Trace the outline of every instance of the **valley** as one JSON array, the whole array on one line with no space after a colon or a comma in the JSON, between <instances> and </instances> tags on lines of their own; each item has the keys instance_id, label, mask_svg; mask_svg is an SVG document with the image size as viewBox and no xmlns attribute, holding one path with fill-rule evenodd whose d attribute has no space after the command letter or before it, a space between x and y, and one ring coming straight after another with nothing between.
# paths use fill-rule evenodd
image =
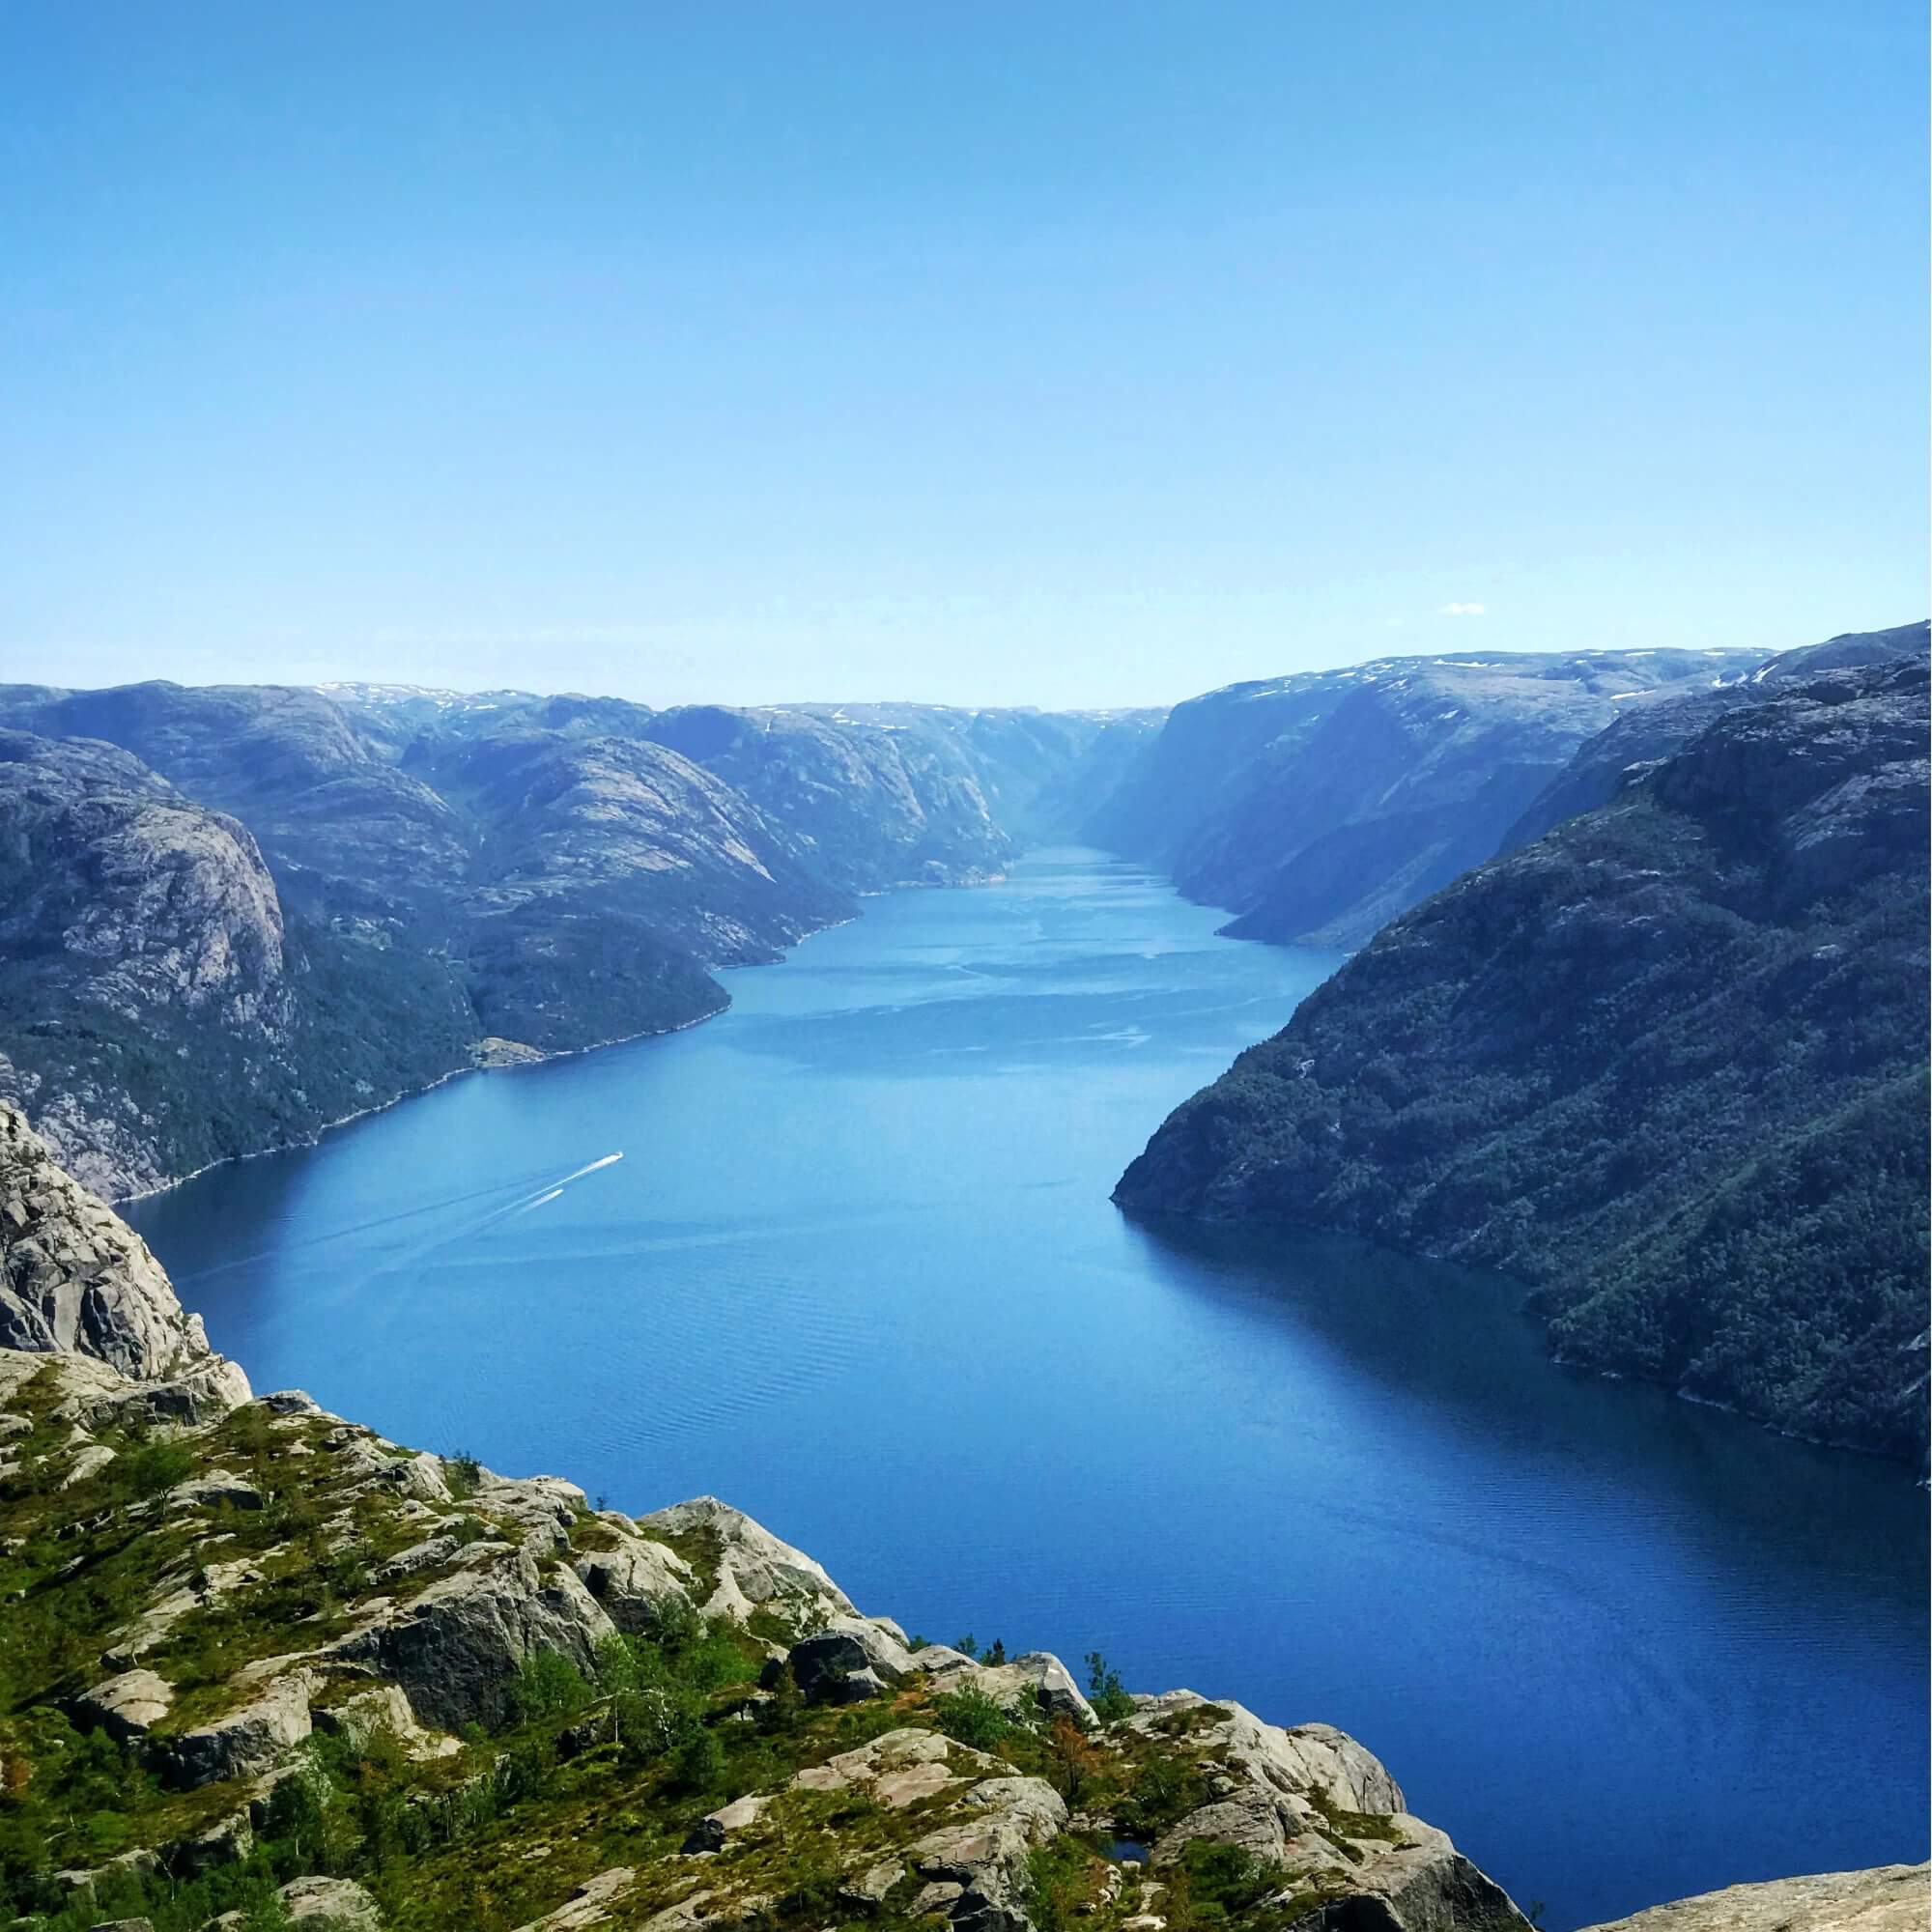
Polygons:
<instances>
[{"instance_id":1,"label":"valley","mask_svg":"<svg viewBox=\"0 0 1932 1932\"><path fill-rule=\"evenodd\" d=\"M1133 1688L1184 1685L1286 1721L1320 1716L1383 1754L1418 1809L1558 1932L1729 1880L1920 1856L1924 1793L1906 1773L1924 1691L1921 1505L1908 1478L1884 1463L1818 1452L1647 1388L1553 1370L1509 1282L1331 1239L1134 1225L1105 1196L1146 1127L1327 977L1337 955L1242 944L1140 869L1077 851L1036 855L982 891L891 894L773 966L731 971L729 1010L700 1028L580 1058L462 1080L290 1153L230 1166L128 1209L225 1353L399 1439L515 1470L558 1469L626 1512L715 1492L816 1553L856 1596L930 1636L1108 1654ZM622 1161L561 1184L562 1178L619 1149ZM1889 1763L1882 1800L1858 1767Z\"/></svg>"}]
</instances>

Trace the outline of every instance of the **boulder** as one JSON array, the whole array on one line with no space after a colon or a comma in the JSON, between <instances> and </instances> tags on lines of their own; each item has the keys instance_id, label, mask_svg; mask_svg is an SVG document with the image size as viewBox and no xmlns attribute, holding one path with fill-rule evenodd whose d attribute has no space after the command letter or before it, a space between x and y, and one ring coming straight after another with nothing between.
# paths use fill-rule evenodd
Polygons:
<instances>
[{"instance_id":1,"label":"boulder","mask_svg":"<svg viewBox=\"0 0 1932 1932\"><path fill-rule=\"evenodd\" d=\"M462 1747L449 1735L429 1731L418 1724L408 1697L399 1686L384 1683L360 1691L332 1706L314 1709L312 1716L316 1728L343 1737L356 1751L366 1751L372 1741L384 1734L394 1737L411 1759L421 1760L454 1754Z\"/></svg>"},{"instance_id":2,"label":"boulder","mask_svg":"<svg viewBox=\"0 0 1932 1932\"><path fill-rule=\"evenodd\" d=\"M71 1489L91 1478L116 1460L116 1452L110 1447L99 1443L89 1442L80 1447L71 1465L60 1484L62 1490Z\"/></svg>"},{"instance_id":3,"label":"boulder","mask_svg":"<svg viewBox=\"0 0 1932 1932\"><path fill-rule=\"evenodd\" d=\"M192 1879L212 1869L247 1859L255 1844L255 1833L249 1809L243 1808L223 1817L203 1832L191 1837L176 1841L167 1848L164 1861L170 1874L177 1879Z\"/></svg>"},{"instance_id":4,"label":"boulder","mask_svg":"<svg viewBox=\"0 0 1932 1932\"><path fill-rule=\"evenodd\" d=\"M71 1715L78 1728L101 1728L122 1744L144 1735L166 1715L173 1700L173 1687L152 1670L137 1668L120 1673L81 1694L71 1707Z\"/></svg>"},{"instance_id":5,"label":"boulder","mask_svg":"<svg viewBox=\"0 0 1932 1932\"><path fill-rule=\"evenodd\" d=\"M256 1699L215 1721L154 1744L155 1759L165 1779L179 1788L189 1789L231 1778L262 1776L312 1734L309 1698L317 1681L309 1671L296 1671L271 1683Z\"/></svg>"},{"instance_id":6,"label":"boulder","mask_svg":"<svg viewBox=\"0 0 1932 1932\"><path fill-rule=\"evenodd\" d=\"M1376 1928L1374 1932L1439 1932L1469 1925L1527 1932L1527 1923L1505 1892L1458 1852L1447 1835L1407 1813L1400 1788L1378 1759L1355 1740L1330 1726L1315 1724L1286 1729L1264 1723L1238 1703L1210 1703L1187 1690L1138 1700L1129 1727L1155 1738L1182 1720L1190 1751L1218 1766L1214 1799L1173 1824L1152 1848L1152 1863L1161 1868L1177 1861L1188 1843L1200 1840L1234 1844L1286 1870L1333 1869L1338 1835L1346 1839L1349 1891L1328 1908L1336 1923ZM1349 1833L1349 1813L1375 1819L1378 1830L1361 1837Z\"/></svg>"},{"instance_id":7,"label":"boulder","mask_svg":"<svg viewBox=\"0 0 1932 1932\"><path fill-rule=\"evenodd\" d=\"M857 1617L856 1606L814 1559L778 1538L750 1517L713 1497L705 1495L639 1519L639 1527L672 1537L700 1533L716 1549L719 1575L717 1605L705 1604L706 1614L732 1614L742 1620L752 1608L764 1607L798 1616Z\"/></svg>"},{"instance_id":8,"label":"boulder","mask_svg":"<svg viewBox=\"0 0 1932 1932\"><path fill-rule=\"evenodd\" d=\"M564 1904L553 1912L519 1928L519 1932L584 1932L609 1920L611 1908L631 1889L637 1876L634 1868L613 1866L582 1884Z\"/></svg>"},{"instance_id":9,"label":"boulder","mask_svg":"<svg viewBox=\"0 0 1932 1932\"><path fill-rule=\"evenodd\" d=\"M970 1777L1005 1771L1004 1762L925 1728L908 1726L883 1734L866 1745L833 1756L823 1764L803 1769L791 1780L794 1789L826 1792L864 1787L870 1798L889 1808L904 1808Z\"/></svg>"},{"instance_id":10,"label":"boulder","mask_svg":"<svg viewBox=\"0 0 1932 1932\"><path fill-rule=\"evenodd\" d=\"M841 1617L792 1646L787 1656L799 1689L809 1702L847 1703L861 1701L906 1681L918 1668L913 1655L874 1623L857 1616Z\"/></svg>"},{"instance_id":11,"label":"boulder","mask_svg":"<svg viewBox=\"0 0 1932 1932\"><path fill-rule=\"evenodd\" d=\"M928 1909L945 1909L957 1932L1032 1932L1025 1908L1030 1880L1028 1852L1057 1835L1066 1823L1065 1805L1044 1780L1024 1777L992 1778L973 1787L966 1799L981 1815L943 1827L914 1842L908 1856L914 1870L931 1886L958 1887L956 1893L936 1895Z\"/></svg>"},{"instance_id":12,"label":"boulder","mask_svg":"<svg viewBox=\"0 0 1932 1932\"><path fill-rule=\"evenodd\" d=\"M264 1506L265 1498L260 1489L234 1471L218 1467L189 1479L168 1492L168 1503L171 1508L212 1508L223 1504L239 1509L257 1510Z\"/></svg>"},{"instance_id":13,"label":"boulder","mask_svg":"<svg viewBox=\"0 0 1932 1932\"><path fill-rule=\"evenodd\" d=\"M449 1731L473 1720L495 1725L507 1714L509 1682L526 1660L543 1651L557 1651L587 1673L593 1668L596 1645L617 1629L573 1571L560 1565L544 1566L528 1548L485 1544L469 1547L469 1566L429 1583L407 1605L384 1604L362 1626L328 1648L328 1656L364 1664L402 1687L420 1721Z\"/></svg>"},{"instance_id":14,"label":"boulder","mask_svg":"<svg viewBox=\"0 0 1932 1932\"><path fill-rule=\"evenodd\" d=\"M1031 1693L1049 1718L1065 1716L1085 1729L1097 1728L1098 1718L1067 1668L1055 1655L1045 1652L1032 1652L1002 1665L974 1664L967 1659L973 1684L1000 1703L1010 1706L1023 1694ZM949 1661L959 1654L952 1651L926 1664L927 1650L913 1654L922 1668L939 1667L950 1676L957 1673Z\"/></svg>"},{"instance_id":15,"label":"boulder","mask_svg":"<svg viewBox=\"0 0 1932 1932\"><path fill-rule=\"evenodd\" d=\"M280 1896L291 1919L298 1924L305 1920L326 1920L333 1932L380 1932L381 1918L374 1899L362 1886L348 1878L310 1876L296 1879L280 1889Z\"/></svg>"},{"instance_id":16,"label":"boulder","mask_svg":"<svg viewBox=\"0 0 1932 1932\"><path fill-rule=\"evenodd\" d=\"M664 1605L670 1602L690 1603L691 1567L668 1547L639 1536L624 1536L615 1549L594 1551L579 1557L574 1567L579 1577L619 1629L631 1634L646 1634L657 1626Z\"/></svg>"}]
</instances>

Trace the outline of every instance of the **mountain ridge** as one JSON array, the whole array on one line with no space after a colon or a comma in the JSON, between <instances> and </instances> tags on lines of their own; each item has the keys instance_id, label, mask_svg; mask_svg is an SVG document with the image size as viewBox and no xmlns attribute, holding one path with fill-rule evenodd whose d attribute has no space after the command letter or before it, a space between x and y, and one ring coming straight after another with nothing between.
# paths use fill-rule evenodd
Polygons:
<instances>
[{"instance_id":1,"label":"mountain ridge","mask_svg":"<svg viewBox=\"0 0 1932 1932\"><path fill-rule=\"evenodd\" d=\"M1648 1377L1810 1438L1918 1462L1926 1453L1924 1325L1926 665L1914 659L1773 684L1627 781L1610 802L1478 868L1389 925L1300 1007L1288 1026L1171 1115L1122 1178L1115 1199L1137 1213L1294 1221L1491 1267L1528 1283L1559 1354L1589 1367Z\"/></svg>"}]
</instances>

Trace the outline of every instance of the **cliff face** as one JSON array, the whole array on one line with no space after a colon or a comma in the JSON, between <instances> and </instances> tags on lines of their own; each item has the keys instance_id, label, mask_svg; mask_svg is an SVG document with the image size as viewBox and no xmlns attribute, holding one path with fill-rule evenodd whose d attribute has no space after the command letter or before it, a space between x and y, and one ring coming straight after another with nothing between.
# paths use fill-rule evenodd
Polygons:
<instances>
[{"instance_id":1,"label":"cliff face","mask_svg":"<svg viewBox=\"0 0 1932 1932\"><path fill-rule=\"evenodd\" d=\"M249 1388L240 1370L212 1352L200 1318L183 1311L169 1281L151 1252L122 1220L62 1170L17 1110L0 1102L0 1349L33 1352L64 1352L91 1358L137 1384L176 1383L185 1391L212 1391L214 1400L246 1401Z\"/></svg>"},{"instance_id":2,"label":"cliff face","mask_svg":"<svg viewBox=\"0 0 1932 1932\"><path fill-rule=\"evenodd\" d=\"M9 1121L0 1164L0 1229L21 1186L36 1221L4 1256L89 1244L93 1288L153 1317L156 1331L12 1330L0 1350L0 1586L8 1605L0 1725L0 1903L52 1932L127 1919L168 1932L330 1914L352 1925L429 1928L867 1924L1030 1932L1080 1919L1100 1932L1152 1932L1166 1916L1264 1932L1374 1924L1384 1932L1527 1932L1507 1896L1406 1804L1393 1776L1362 1745L1323 1724L1284 1728L1188 1691L1134 1697L1098 1670L1089 1696L1051 1654L985 1658L911 1637L889 1618L865 1615L817 1562L713 1497L631 1519L553 1477L504 1480L469 1459L409 1452L289 1391L250 1401L245 1383L204 1374L187 1400L138 1376L206 1361L151 1256Z\"/></svg>"},{"instance_id":3,"label":"cliff face","mask_svg":"<svg viewBox=\"0 0 1932 1932\"><path fill-rule=\"evenodd\" d=\"M92 740L51 742L0 731L0 1094L31 1109L56 1147L89 1181L117 1191L160 1179L175 1158L195 1165L218 1151L218 1136L174 1138L164 1120L184 1057L194 1056L193 1080L251 1085L265 1110L285 1081L296 1009L279 896L253 838L237 820L189 801L128 754Z\"/></svg>"},{"instance_id":4,"label":"cliff face","mask_svg":"<svg viewBox=\"0 0 1932 1932\"><path fill-rule=\"evenodd\" d=\"M1621 716L1684 692L1742 678L1763 661L1760 653L1651 651L1390 659L1355 668L1230 687L1181 704L1088 826L1094 840L1166 868L1188 896L1236 912L1229 932L1270 941L1343 948L1360 945L1382 923L1493 854L1506 832L1585 742Z\"/></svg>"},{"instance_id":5,"label":"cliff face","mask_svg":"<svg viewBox=\"0 0 1932 1932\"><path fill-rule=\"evenodd\" d=\"M0 687L0 866L10 867L9 947L0 952L0 1094L16 1098L94 1183L124 1196L238 1153L289 1143L482 1058L571 1050L689 1023L725 1004L711 968L771 959L807 933L857 912L857 894L902 882L961 883L995 875L1044 821L1079 816L1153 721L944 711L928 707L660 713L610 698L150 684L96 693Z\"/></svg>"},{"instance_id":6,"label":"cliff face","mask_svg":"<svg viewBox=\"0 0 1932 1932\"><path fill-rule=\"evenodd\" d=\"M1303 1004L1289 1026L1172 1115L1123 1178L1115 1198L1139 1212L1288 1220L1496 1267L1533 1284L1558 1351L1592 1366L1651 1377L1809 1436L1910 1458L1925 1448L1926 667L1911 662L1770 685L1628 784L1613 802L1471 873L1391 925Z\"/></svg>"},{"instance_id":7,"label":"cliff face","mask_svg":"<svg viewBox=\"0 0 1932 1932\"><path fill-rule=\"evenodd\" d=\"M1853 633L1780 654L1758 667L1746 678L1661 698L1633 708L1585 743L1504 836L1497 852L1508 852L1538 838L1570 817L1609 803L1634 769L1675 753L1707 726L1731 711L1761 701L1772 687L1801 683L1833 670L1927 659L1928 625L1922 622L1877 633Z\"/></svg>"}]
</instances>

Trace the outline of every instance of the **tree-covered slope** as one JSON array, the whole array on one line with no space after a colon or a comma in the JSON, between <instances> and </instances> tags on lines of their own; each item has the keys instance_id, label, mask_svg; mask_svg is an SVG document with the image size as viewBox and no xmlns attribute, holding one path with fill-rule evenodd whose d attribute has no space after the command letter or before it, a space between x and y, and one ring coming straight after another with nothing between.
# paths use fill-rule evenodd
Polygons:
<instances>
[{"instance_id":1,"label":"tree-covered slope","mask_svg":"<svg viewBox=\"0 0 1932 1932\"><path fill-rule=\"evenodd\" d=\"M857 895L902 882L963 883L994 876L1053 811L1078 817L1154 720L911 707L657 711L620 699L355 687L183 687L157 682L92 692L0 686L0 721L16 726L0 757L0 883L10 888L0 955L0 1093L23 1103L89 1179L115 1196L153 1186L224 1157L290 1143L471 1063L582 1048L691 1023L726 1004L712 968L771 960L807 933L858 912Z\"/></svg>"},{"instance_id":2,"label":"tree-covered slope","mask_svg":"<svg viewBox=\"0 0 1932 1932\"><path fill-rule=\"evenodd\" d=\"M1602 807L1462 879L1390 926L1300 1007L1290 1025L1173 1114L1122 1179L1116 1199L1144 1212L1270 1219L1347 1231L1510 1272L1532 1284L1558 1351L1594 1367L1652 1377L1808 1436L1913 1458L1925 1447L1927 919L1927 671L1913 661L1768 687L1760 701L1728 712Z\"/></svg>"}]
</instances>

